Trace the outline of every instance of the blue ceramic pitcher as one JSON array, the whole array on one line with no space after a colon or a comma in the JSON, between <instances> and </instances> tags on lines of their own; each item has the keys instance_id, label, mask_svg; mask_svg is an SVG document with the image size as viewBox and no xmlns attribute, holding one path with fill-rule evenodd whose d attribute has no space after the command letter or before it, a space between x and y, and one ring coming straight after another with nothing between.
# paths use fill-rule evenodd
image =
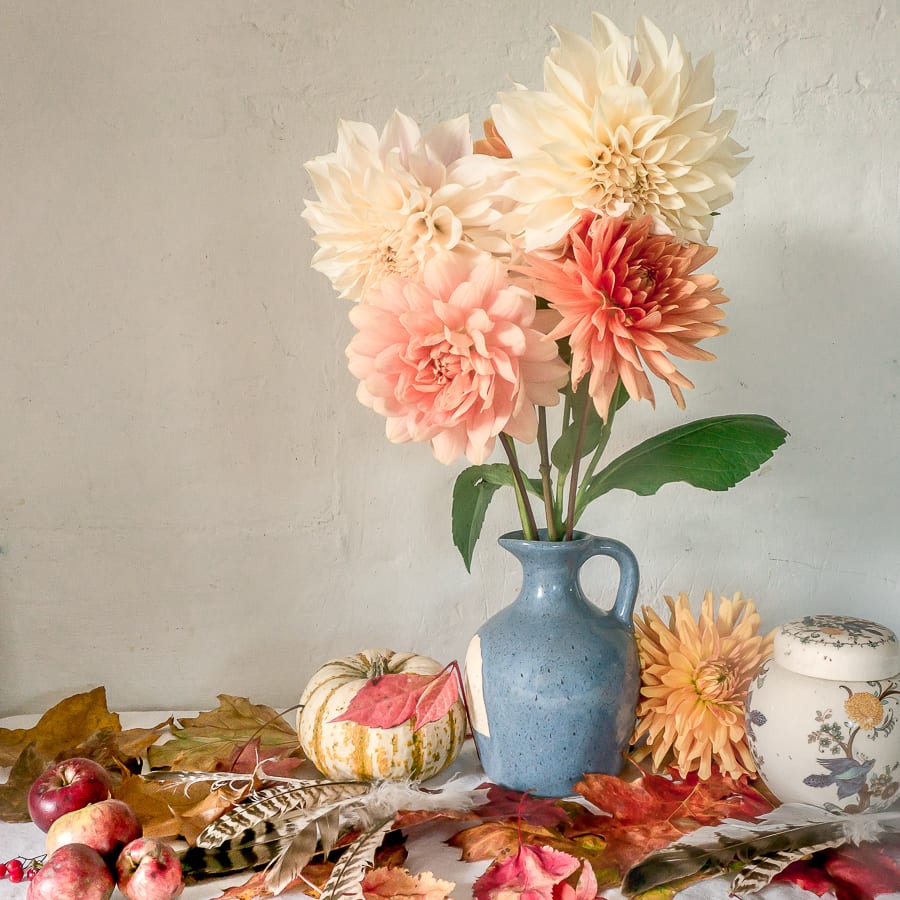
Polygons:
<instances>
[{"instance_id":1,"label":"blue ceramic pitcher","mask_svg":"<svg viewBox=\"0 0 900 900\"><path fill-rule=\"evenodd\" d=\"M641 670L631 622L639 581L638 563L630 549L618 541L577 532L571 542L525 541L520 530L503 536L498 542L522 563L524 578L518 599L483 624L468 647L466 670L474 735L483 768L491 780L511 788L546 796L570 795L576 782L587 772L618 773L623 763L622 752L633 730ZM606 613L587 600L580 585L579 571L586 561L597 555L611 556L619 565L619 583L612 609Z\"/></svg>"}]
</instances>

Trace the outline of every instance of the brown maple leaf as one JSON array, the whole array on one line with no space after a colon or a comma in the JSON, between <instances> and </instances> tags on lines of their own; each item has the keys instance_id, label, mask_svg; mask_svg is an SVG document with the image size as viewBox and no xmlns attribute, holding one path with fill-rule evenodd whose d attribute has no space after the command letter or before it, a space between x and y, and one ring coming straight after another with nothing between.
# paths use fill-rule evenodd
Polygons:
<instances>
[{"instance_id":1,"label":"brown maple leaf","mask_svg":"<svg viewBox=\"0 0 900 900\"><path fill-rule=\"evenodd\" d=\"M222 694L217 708L192 718L179 720L177 727L170 728L174 738L160 746L150 747L149 756L151 768L167 768L209 772L222 771L247 744L259 738L259 746L265 750L265 758L278 759L289 757L300 757L299 742L296 732L278 712L268 706L254 704L245 698Z\"/></svg>"},{"instance_id":2,"label":"brown maple leaf","mask_svg":"<svg viewBox=\"0 0 900 900\"><path fill-rule=\"evenodd\" d=\"M382 866L368 870L362 882L361 887L366 900L445 900L455 888L455 883L437 879L430 871L413 875L405 868Z\"/></svg>"}]
</instances>

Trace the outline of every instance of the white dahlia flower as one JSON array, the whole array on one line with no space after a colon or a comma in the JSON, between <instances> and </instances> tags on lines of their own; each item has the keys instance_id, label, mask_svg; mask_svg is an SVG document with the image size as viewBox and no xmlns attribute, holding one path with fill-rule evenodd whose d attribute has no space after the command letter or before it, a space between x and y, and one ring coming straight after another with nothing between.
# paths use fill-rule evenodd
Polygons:
<instances>
[{"instance_id":1,"label":"white dahlia flower","mask_svg":"<svg viewBox=\"0 0 900 900\"><path fill-rule=\"evenodd\" d=\"M709 235L713 211L731 201L735 176L749 160L737 156L744 149L728 136L736 116L732 110L711 118L715 98L711 56L706 57L695 67L676 36L669 47L662 32L646 18L639 19L636 37L637 58L632 60L632 42L607 17L594 13L592 40L555 28L559 44L544 61L544 91L518 90L502 94L492 110L494 125L511 153L512 177L502 190L517 203L507 222L512 230L524 234L526 250L556 247L586 209L604 216L651 214L657 233L670 233L683 240L704 243Z\"/></svg>"},{"instance_id":2,"label":"white dahlia flower","mask_svg":"<svg viewBox=\"0 0 900 900\"><path fill-rule=\"evenodd\" d=\"M495 159L474 155L467 116L444 122L423 137L416 122L395 111L379 137L372 125L341 120L336 152L321 156L305 164L320 200L307 200L303 215L313 229L318 247L311 266L327 276L344 299L359 300L389 274L415 279L427 260L443 252L473 260L492 254L506 254L510 250L503 236L491 229L500 217L490 198L503 176Z\"/></svg>"}]
</instances>

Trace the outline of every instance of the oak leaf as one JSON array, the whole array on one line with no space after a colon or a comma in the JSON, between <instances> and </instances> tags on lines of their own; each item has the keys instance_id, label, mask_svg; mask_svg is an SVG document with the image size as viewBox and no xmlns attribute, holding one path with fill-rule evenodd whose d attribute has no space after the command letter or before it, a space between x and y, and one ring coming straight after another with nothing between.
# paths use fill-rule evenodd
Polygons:
<instances>
[{"instance_id":1,"label":"oak leaf","mask_svg":"<svg viewBox=\"0 0 900 900\"><path fill-rule=\"evenodd\" d=\"M87 692L71 696L61 701L43 714L34 727L26 729L0 729L0 767L12 766L25 748L32 744L36 755L47 762L67 758L75 754L70 752L100 730L109 729L115 732L122 731L118 715L108 711L105 688L101 686Z\"/></svg>"},{"instance_id":2,"label":"oak leaf","mask_svg":"<svg viewBox=\"0 0 900 900\"><path fill-rule=\"evenodd\" d=\"M223 694L218 696L219 706L213 710L201 713L196 717L179 720L177 727L170 728L174 738L161 745L150 747L149 757L151 768L167 768L209 772L222 771L248 743L258 738L260 747L265 748L267 758L300 757L299 741L296 733L283 717L269 706L254 704L244 698Z\"/></svg>"}]
</instances>

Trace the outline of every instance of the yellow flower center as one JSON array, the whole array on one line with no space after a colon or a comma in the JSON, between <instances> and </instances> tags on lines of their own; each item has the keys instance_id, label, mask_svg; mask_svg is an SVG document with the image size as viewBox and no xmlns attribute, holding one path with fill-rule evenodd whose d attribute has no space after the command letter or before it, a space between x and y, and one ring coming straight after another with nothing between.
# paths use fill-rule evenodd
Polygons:
<instances>
[{"instance_id":1,"label":"yellow flower center","mask_svg":"<svg viewBox=\"0 0 900 900\"><path fill-rule=\"evenodd\" d=\"M647 212L654 213L659 205L661 189L667 182L664 172L655 164L648 163L627 148L598 146L592 155L591 164L592 197L590 202L593 208L600 210L612 210L624 203L631 207L633 215L638 216Z\"/></svg>"},{"instance_id":2,"label":"yellow flower center","mask_svg":"<svg viewBox=\"0 0 900 900\"><path fill-rule=\"evenodd\" d=\"M705 661L694 673L694 685L698 695L705 700L716 702L728 701L732 699L736 689L738 680L736 673L728 660L720 659Z\"/></svg>"},{"instance_id":3,"label":"yellow flower center","mask_svg":"<svg viewBox=\"0 0 900 900\"><path fill-rule=\"evenodd\" d=\"M875 728L884 719L884 708L877 696L868 692L861 692L852 695L846 700L844 706L846 714L850 720L864 729L869 730Z\"/></svg>"}]
</instances>

